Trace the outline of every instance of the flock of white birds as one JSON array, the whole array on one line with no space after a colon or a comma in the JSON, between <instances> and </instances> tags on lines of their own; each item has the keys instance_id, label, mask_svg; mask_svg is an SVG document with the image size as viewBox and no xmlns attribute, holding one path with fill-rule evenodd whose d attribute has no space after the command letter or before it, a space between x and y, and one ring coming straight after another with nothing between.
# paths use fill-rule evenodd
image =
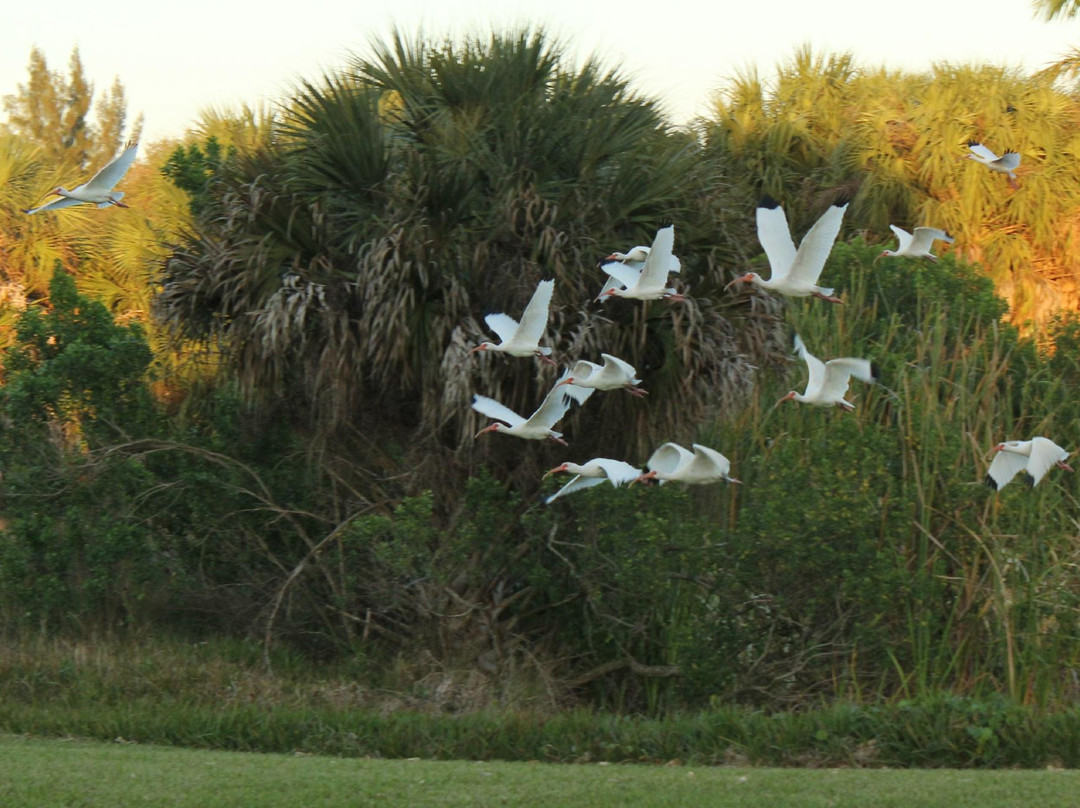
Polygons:
<instances>
[{"instance_id":1,"label":"flock of white birds","mask_svg":"<svg viewBox=\"0 0 1080 808\"><path fill-rule=\"evenodd\" d=\"M817 284L840 229L847 204L834 204L817 220L796 249L783 208L775 201L765 197L756 210L757 232L772 271L768 280L751 271L727 285L749 282L765 290L795 297L815 296L835 304L841 302L832 289ZM625 390L638 397L646 395L632 365L614 356L601 353L602 365L581 358L563 373L533 414L526 418L491 398L474 394L472 408L495 421L478 433L499 432L525 439L551 440L568 445L554 428L574 403L583 405L595 391ZM693 443L692 451L670 441L656 449L646 462L646 472L622 460L598 457L581 464L564 462L544 475L566 472L576 476L545 501L549 503L575 491L609 482L612 486L642 482L706 484L723 480L735 484L729 459L712 448ZM614 252L599 263L607 278L596 299L617 298L680 301L686 299L667 283L670 275L680 273L681 263L674 253L674 224L659 228L651 246L634 246L628 253ZM535 357L553 366L551 347L541 346L554 290L554 280L540 281L519 322L506 313L487 314L484 320L500 341L481 343L471 350L498 352L517 357ZM873 384L879 376L875 365L865 358L839 357L824 362L811 354L800 337L795 335L795 351L808 367L808 380L804 392L791 391L781 399L853 410L855 405L845 399L851 378ZM1055 466L1072 471L1065 461L1070 454L1047 438L1039 436L1025 441L1004 441L993 448L995 455L984 480L992 489L999 490L1023 470L1033 487ZM32 215L88 203L100 208L125 207L124 193L113 190L134 163L139 144L131 143L88 181L69 190L60 185L48 194L58 198L22 212ZM890 226L898 240L897 250L885 250L879 255L936 259L930 249L935 240L954 241L944 230L919 226L910 234L896 226ZM999 156L977 141L968 142L968 157L1005 176L1014 188L1021 155L1011 150Z\"/></svg>"},{"instance_id":2,"label":"flock of white birds","mask_svg":"<svg viewBox=\"0 0 1080 808\"><path fill-rule=\"evenodd\" d=\"M834 289L819 286L820 276L840 230L848 203L832 204L795 247L783 208L767 196L756 209L757 234L772 272L768 279L750 271L727 284L751 283L767 291L794 297L814 296L833 303L842 303ZM493 399L474 394L472 408L495 421L476 434L499 432L525 439L553 441L568 445L555 427L574 404L584 404L594 391L623 389L637 396L645 396L634 367L613 355L601 354L602 366L581 358L562 374L534 413L526 418ZM609 482L613 487L640 482L707 484L723 480L735 484L729 459L713 448L694 443L691 451L674 442L666 442L653 452L642 469L622 460L598 456L583 463L564 462L543 476L566 472L575 476L547 500L548 504L569 493ZM610 253L598 266L608 277L596 300L619 297L637 300L685 300L675 289L668 286L670 275L679 273L682 264L674 254L674 225L660 227L651 246L635 246L630 251ZM808 378L804 392L790 391L780 400L855 410L846 397L852 378L874 384L879 376L876 366L866 358L842 357L824 361L812 355L799 335L794 336L795 353L807 364ZM481 343L471 350L501 352L517 357L535 357L554 366L551 347L541 346L554 289L554 280L544 280L538 286L519 321L504 313L486 314L485 322L501 341ZM997 491L1023 470L1034 487L1053 465L1072 471L1065 462L1069 453L1045 437L1025 441L1005 441L994 447L995 456L984 481ZM954 242L943 229L919 226L911 233L891 224L898 241L897 250L884 250L877 258L889 256L937 259L931 251L934 241ZM1000 157L981 144L971 140L968 157L1007 177L1014 188L1020 155L1010 150Z\"/></svg>"}]
</instances>

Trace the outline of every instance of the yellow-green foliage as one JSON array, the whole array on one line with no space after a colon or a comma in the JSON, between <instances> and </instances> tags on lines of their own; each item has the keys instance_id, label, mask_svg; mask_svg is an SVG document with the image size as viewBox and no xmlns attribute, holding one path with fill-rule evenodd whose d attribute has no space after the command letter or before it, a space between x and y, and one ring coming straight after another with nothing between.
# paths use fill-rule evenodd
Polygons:
<instances>
[{"instance_id":1,"label":"yellow-green foliage","mask_svg":"<svg viewBox=\"0 0 1080 808\"><path fill-rule=\"evenodd\" d=\"M954 252L981 265L1011 305L1010 319L1017 324L1044 322L1059 308L1075 309L1080 298L1076 249L1080 187L1080 129L1080 102L1045 76L1030 76L999 66L938 64L921 73L859 68L849 55L816 55L805 48L779 67L775 85L767 88L754 73L736 77L716 102L711 137L732 149L758 189L784 201L797 220L814 215L816 195L840 185L855 196L846 220L850 230L868 230L880 239L890 240L889 223L907 228L926 225L944 228L956 237ZM1020 153L1019 188L1010 188L1007 179L966 158L968 140L978 140L999 154L1010 148Z\"/></svg>"}]
</instances>

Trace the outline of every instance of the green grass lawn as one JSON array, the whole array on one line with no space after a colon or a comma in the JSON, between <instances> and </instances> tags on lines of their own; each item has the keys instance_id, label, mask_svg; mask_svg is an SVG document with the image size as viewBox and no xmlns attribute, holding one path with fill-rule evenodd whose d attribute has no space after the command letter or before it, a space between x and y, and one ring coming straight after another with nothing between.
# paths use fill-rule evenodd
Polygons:
<instances>
[{"instance_id":1,"label":"green grass lawn","mask_svg":"<svg viewBox=\"0 0 1080 808\"><path fill-rule=\"evenodd\" d=\"M1007 806L1080 806L1080 772L1073 770L1004 771L881 769L799 769L387 760L221 752L116 743L34 739L0 734L0 806L159 806L283 806L506 806L581 807L594 806L756 806L812 808L819 806L858 806L862 808L929 806L1000 808Z\"/></svg>"}]
</instances>

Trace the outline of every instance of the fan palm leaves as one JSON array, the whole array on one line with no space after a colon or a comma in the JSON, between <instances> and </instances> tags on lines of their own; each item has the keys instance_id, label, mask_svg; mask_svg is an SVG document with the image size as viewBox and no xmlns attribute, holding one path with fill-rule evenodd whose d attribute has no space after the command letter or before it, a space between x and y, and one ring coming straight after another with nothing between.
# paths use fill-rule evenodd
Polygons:
<instances>
[{"instance_id":1,"label":"fan palm leaves","mask_svg":"<svg viewBox=\"0 0 1080 808\"><path fill-rule=\"evenodd\" d=\"M395 34L345 71L302 84L278 114L272 139L236 163L215 215L205 217L168 262L159 310L184 333L229 344L247 390L282 393L324 438L358 427L435 451L471 448L476 425L468 403L477 391L528 412L555 378L534 366L467 354L483 333L483 312L520 310L541 279L556 278L549 333L561 363L611 352L634 363L656 395L644 409L611 397L582 415L582 450L607 439L645 451L660 435L688 434L694 419L709 407L735 400L748 383L750 365L764 347L757 331L738 328L724 305L590 304L604 278L595 265L602 254L650 241L663 222L676 221L676 251L683 259L682 281L693 296L719 290L740 254L730 247L752 224L737 214L723 154L704 152L693 134L671 130L654 102L632 93L624 79L592 60L570 71L561 48L536 31L436 43Z\"/></svg>"},{"instance_id":2,"label":"fan palm leaves","mask_svg":"<svg viewBox=\"0 0 1080 808\"><path fill-rule=\"evenodd\" d=\"M1076 0L1033 0L1032 7L1038 16L1047 21L1064 18L1075 18L1080 11L1080 2Z\"/></svg>"}]
</instances>

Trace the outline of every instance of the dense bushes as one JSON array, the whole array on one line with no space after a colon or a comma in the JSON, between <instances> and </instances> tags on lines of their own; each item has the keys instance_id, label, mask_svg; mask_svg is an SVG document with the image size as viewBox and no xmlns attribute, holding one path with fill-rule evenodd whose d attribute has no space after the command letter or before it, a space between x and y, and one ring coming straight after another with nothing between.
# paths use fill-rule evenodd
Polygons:
<instances>
[{"instance_id":1,"label":"dense bushes","mask_svg":"<svg viewBox=\"0 0 1080 808\"><path fill-rule=\"evenodd\" d=\"M1031 492L1017 483L996 494L980 485L989 448L1000 439L1046 434L1069 446L1078 408L1066 382L1075 372L1075 323L1066 321L1044 339L1057 350L1041 353L998 321L1000 304L983 278L946 258L934 266L889 260L870 268L875 250L858 242L837 247L828 278L845 295L846 306L791 303L788 317L816 355L872 355L884 368L881 385L852 387L855 414L773 403L803 382L804 366L763 370L746 408L702 426L698 438L731 456L741 486L596 488L543 506L538 481L519 489L484 472L470 478L448 509L428 494L372 501L341 485L333 470L305 464L302 440L287 429L252 429L241 401L221 392L187 416L165 417L145 393L148 354L136 328L120 327L58 274L49 313L27 313L5 364L3 491L6 526L0 551L3 608L9 623L80 625L131 623L185 631L238 631L324 653L374 659L425 652L429 669L476 669L493 699L508 697L508 682L525 675L544 681L557 702L576 697L616 708L665 709L717 700L775 704L825 697L923 696L942 689L1058 704L1074 695L1069 671L1080 657L1080 585L1070 573L1078 557L1075 478L1057 471Z\"/></svg>"}]
</instances>

